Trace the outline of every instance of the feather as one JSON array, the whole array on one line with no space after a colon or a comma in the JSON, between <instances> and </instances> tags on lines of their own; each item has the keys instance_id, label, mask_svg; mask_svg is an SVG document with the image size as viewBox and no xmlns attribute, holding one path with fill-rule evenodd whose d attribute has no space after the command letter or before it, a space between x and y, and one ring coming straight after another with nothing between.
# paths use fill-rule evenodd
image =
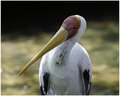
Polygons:
<instances>
[{"instance_id":1,"label":"feather","mask_svg":"<svg viewBox=\"0 0 120 96\"><path fill-rule=\"evenodd\" d=\"M90 79L89 70L87 70L85 69L83 73L84 81L85 85L85 89L86 95L89 95L90 93L91 84Z\"/></svg>"},{"instance_id":2,"label":"feather","mask_svg":"<svg viewBox=\"0 0 120 96\"><path fill-rule=\"evenodd\" d=\"M44 94L47 94L49 87L49 74L47 73L46 72L43 76L43 86L41 86L40 90L41 88L41 92L44 96Z\"/></svg>"}]
</instances>

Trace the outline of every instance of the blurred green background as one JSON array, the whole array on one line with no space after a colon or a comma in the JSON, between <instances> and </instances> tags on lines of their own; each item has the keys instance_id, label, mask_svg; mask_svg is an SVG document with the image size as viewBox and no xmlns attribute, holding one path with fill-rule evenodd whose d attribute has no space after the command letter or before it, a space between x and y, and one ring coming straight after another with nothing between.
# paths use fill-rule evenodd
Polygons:
<instances>
[{"instance_id":1,"label":"blurred green background","mask_svg":"<svg viewBox=\"0 0 120 96\"><path fill-rule=\"evenodd\" d=\"M92 85L91 94L100 95L119 95L119 22L118 24L119 16L118 7L119 2L91 2L34 2L22 2L2 1L1 6L2 27L1 46L2 50L1 51L1 91L2 95L39 95L40 93L38 75L39 68L39 64L40 60L26 71L26 73L19 78L17 77L20 70L47 42L51 39L54 34L60 27L63 20L68 16L74 14L78 14L84 16L87 21L87 29L85 33L78 42L85 47L89 54L91 59L93 68Z\"/></svg>"}]
</instances>

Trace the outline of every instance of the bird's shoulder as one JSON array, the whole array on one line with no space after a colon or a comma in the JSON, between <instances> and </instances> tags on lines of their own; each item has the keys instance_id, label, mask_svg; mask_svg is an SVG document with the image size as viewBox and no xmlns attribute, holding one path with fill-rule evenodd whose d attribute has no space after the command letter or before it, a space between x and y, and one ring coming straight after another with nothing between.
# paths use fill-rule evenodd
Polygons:
<instances>
[{"instance_id":1,"label":"bird's shoulder","mask_svg":"<svg viewBox=\"0 0 120 96\"><path fill-rule=\"evenodd\" d=\"M48 54L46 54L42 56L40 63L40 70L43 72L47 72L48 70L47 66L48 60Z\"/></svg>"},{"instance_id":2,"label":"bird's shoulder","mask_svg":"<svg viewBox=\"0 0 120 96\"><path fill-rule=\"evenodd\" d=\"M90 58L88 53L84 47L78 43L76 43L72 50L72 56L75 57L76 61L78 61L77 64L78 62L78 66L82 68L82 71L86 70L84 69L89 69L91 74L92 69L92 66Z\"/></svg>"},{"instance_id":3,"label":"bird's shoulder","mask_svg":"<svg viewBox=\"0 0 120 96\"><path fill-rule=\"evenodd\" d=\"M75 51L75 50L79 53L85 54L88 55L88 53L84 47L80 44L78 42L76 43L75 44L72 49Z\"/></svg>"},{"instance_id":4,"label":"bird's shoulder","mask_svg":"<svg viewBox=\"0 0 120 96\"><path fill-rule=\"evenodd\" d=\"M80 60L84 58L87 59L89 59L89 55L85 48L81 45L79 43L75 43L75 44L71 50L70 54L72 54L70 56L75 57L77 57L75 58Z\"/></svg>"}]
</instances>

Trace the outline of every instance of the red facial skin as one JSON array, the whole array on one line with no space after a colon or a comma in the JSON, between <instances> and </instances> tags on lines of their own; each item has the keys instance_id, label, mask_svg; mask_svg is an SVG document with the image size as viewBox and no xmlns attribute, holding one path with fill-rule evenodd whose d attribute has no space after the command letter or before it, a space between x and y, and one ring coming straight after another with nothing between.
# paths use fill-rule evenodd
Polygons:
<instances>
[{"instance_id":1,"label":"red facial skin","mask_svg":"<svg viewBox=\"0 0 120 96\"><path fill-rule=\"evenodd\" d=\"M62 25L62 26L66 31L67 29L68 35L67 39L71 38L71 37L75 36L76 32L77 33L80 26L80 20L79 20L74 16L69 16L69 17L65 19Z\"/></svg>"}]
</instances>

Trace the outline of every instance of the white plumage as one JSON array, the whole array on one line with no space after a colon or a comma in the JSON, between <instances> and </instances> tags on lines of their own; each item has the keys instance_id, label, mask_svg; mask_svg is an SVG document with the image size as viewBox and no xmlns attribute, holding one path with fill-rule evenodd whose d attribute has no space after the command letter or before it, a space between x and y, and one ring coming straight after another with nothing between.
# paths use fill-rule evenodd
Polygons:
<instances>
[{"instance_id":1,"label":"white plumage","mask_svg":"<svg viewBox=\"0 0 120 96\"><path fill-rule=\"evenodd\" d=\"M85 94L89 94L91 84L92 74L92 68L90 59L88 54L84 47L82 46L78 43L77 42L82 35L85 31L86 27L86 22L84 18L80 16L76 15L74 15L80 18L81 22L80 27L76 35L65 41L61 44L56 47L47 53L43 56L40 64L39 75L39 80L41 88L42 94L57 95L76 95Z\"/></svg>"}]
</instances>

